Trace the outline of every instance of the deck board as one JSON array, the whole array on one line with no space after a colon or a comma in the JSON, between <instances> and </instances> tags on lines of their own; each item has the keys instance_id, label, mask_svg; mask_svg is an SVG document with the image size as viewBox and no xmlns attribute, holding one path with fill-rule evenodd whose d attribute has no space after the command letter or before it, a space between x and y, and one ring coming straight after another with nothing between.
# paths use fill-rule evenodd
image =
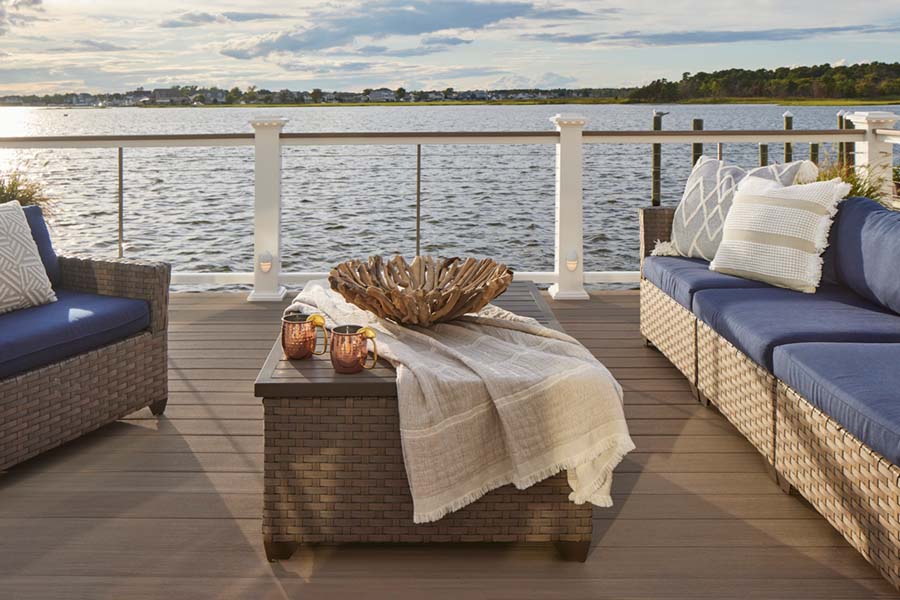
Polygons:
<instances>
[{"instance_id":1,"label":"deck board","mask_svg":"<svg viewBox=\"0 0 900 600\"><path fill-rule=\"evenodd\" d=\"M637 294L623 291L598 293L585 302L548 302L562 325L604 361L624 387L626 413L637 448L619 467L614 485L615 507L595 510L595 547L586 564L560 563L549 549L527 547L463 548L354 547L303 549L286 563L266 563L259 532L262 495L262 414L260 401L253 396L253 381L277 332L280 304L247 304L240 294L177 294L172 297L170 348L170 402L166 418L158 422L146 410L11 470L0 478L0 598L255 598L379 597L556 598L895 598L895 592L810 508L798 498L784 495L766 474L761 457L719 414L696 403L685 380L657 352L643 346L638 334ZM522 299L511 293L509 302L514 308Z\"/></svg>"}]
</instances>

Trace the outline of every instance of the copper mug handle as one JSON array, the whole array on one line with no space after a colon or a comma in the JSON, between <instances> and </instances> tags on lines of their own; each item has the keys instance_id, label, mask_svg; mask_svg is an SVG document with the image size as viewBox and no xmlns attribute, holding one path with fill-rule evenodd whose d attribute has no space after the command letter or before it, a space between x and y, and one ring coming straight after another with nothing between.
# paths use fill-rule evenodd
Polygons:
<instances>
[{"instance_id":1,"label":"copper mug handle","mask_svg":"<svg viewBox=\"0 0 900 600\"><path fill-rule=\"evenodd\" d=\"M318 335L316 338L313 354L316 355L322 355L326 353L328 349L328 338L329 338L324 317L320 314L316 313L311 315L307 318L307 322L312 323L314 327L322 330L323 338L323 351L314 351L318 346Z\"/></svg>"},{"instance_id":2,"label":"copper mug handle","mask_svg":"<svg viewBox=\"0 0 900 600\"><path fill-rule=\"evenodd\" d=\"M363 369L371 369L375 367L378 360L377 344L375 339L376 333L374 329L367 327L362 327L356 333L361 335L366 339L371 341L373 346L372 355L372 362L368 366L365 364L366 358L363 359Z\"/></svg>"}]
</instances>

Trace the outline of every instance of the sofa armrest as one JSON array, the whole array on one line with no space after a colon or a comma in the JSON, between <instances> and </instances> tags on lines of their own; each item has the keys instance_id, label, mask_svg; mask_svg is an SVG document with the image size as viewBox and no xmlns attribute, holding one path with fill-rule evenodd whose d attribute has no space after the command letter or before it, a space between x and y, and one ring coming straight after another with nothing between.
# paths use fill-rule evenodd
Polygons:
<instances>
[{"instance_id":1,"label":"sofa armrest","mask_svg":"<svg viewBox=\"0 0 900 600\"><path fill-rule=\"evenodd\" d=\"M150 307L150 331L155 332L164 331L167 326L169 291L171 268L167 263L134 260L130 259L94 259L60 256L59 261L61 272L61 288L97 294L147 300Z\"/></svg>"},{"instance_id":2,"label":"sofa armrest","mask_svg":"<svg viewBox=\"0 0 900 600\"><path fill-rule=\"evenodd\" d=\"M655 206L639 208L640 240L640 253L641 267L645 257L649 256L658 241L670 241L675 209L670 207Z\"/></svg>"}]
</instances>

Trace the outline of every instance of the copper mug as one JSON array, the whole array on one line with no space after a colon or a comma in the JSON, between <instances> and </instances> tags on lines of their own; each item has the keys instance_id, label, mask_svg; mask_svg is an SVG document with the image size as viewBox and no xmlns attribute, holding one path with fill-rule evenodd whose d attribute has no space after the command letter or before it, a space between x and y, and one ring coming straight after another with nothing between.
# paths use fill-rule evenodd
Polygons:
<instances>
[{"instance_id":1,"label":"copper mug","mask_svg":"<svg viewBox=\"0 0 900 600\"><path fill-rule=\"evenodd\" d=\"M282 346L285 356L290 359L297 360L306 359L313 355L322 355L328 350L328 333L325 327L325 318L320 314L289 313L282 317ZM322 329L323 337L323 347L321 351L317 351L318 341L317 329Z\"/></svg>"},{"instance_id":2,"label":"copper mug","mask_svg":"<svg viewBox=\"0 0 900 600\"><path fill-rule=\"evenodd\" d=\"M377 346L375 340L376 333L372 328L353 325L335 326L331 331L331 360L334 370L339 373L350 374L357 373L365 369L372 369L378 361ZM371 339L373 358L370 364L366 364L368 353L368 343Z\"/></svg>"}]
</instances>

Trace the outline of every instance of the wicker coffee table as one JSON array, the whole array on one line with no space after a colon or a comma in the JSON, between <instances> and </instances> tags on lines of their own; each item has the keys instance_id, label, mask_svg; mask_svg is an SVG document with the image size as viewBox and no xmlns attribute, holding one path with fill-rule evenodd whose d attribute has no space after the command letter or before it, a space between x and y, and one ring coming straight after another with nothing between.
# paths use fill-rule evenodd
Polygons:
<instances>
[{"instance_id":1,"label":"wicker coffee table","mask_svg":"<svg viewBox=\"0 0 900 600\"><path fill-rule=\"evenodd\" d=\"M564 472L522 491L510 485L492 491L474 503L433 523L416 525L402 456L394 369L382 362L371 370L350 376L334 373L327 355L294 362L283 358L280 340L276 341L256 381L255 394L263 398L265 427L263 534L266 553L270 560L289 558L300 544L385 543L555 543L565 559L584 561L588 554L592 532L592 505L575 505L568 500L570 489ZM560 328L552 312L533 283L516 283L495 303L519 314L535 317L548 326Z\"/></svg>"}]
</instances>

